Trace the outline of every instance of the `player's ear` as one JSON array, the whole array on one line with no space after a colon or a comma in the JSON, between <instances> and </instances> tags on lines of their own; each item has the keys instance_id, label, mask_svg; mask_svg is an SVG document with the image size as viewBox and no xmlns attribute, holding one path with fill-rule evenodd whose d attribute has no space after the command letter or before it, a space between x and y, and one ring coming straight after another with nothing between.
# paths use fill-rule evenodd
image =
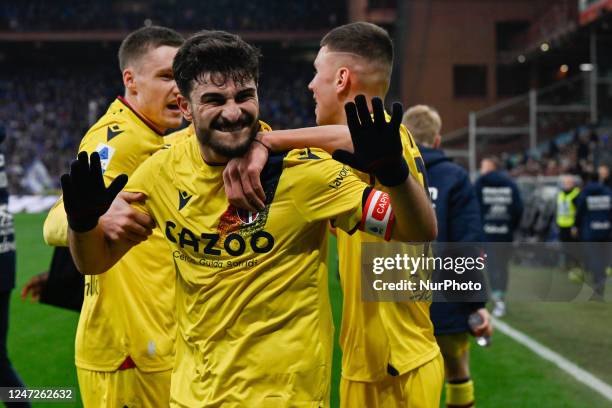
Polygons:
<instances>
[{"instance_id":1,"label":"player's ear","mask_svg":"<svg viewBox=\"0 0 612 408\"><path fill-rule=\"evenodd\" d=\"M340 67L336 73L336 89L337 93L344 93L350 89L350 72L349 68L345 67Z\"/></svg>"},{"instance_id":2,"label":"player's ear","mask_svg":"<svg viewBox=\"0 0 612 408\"><path fill-rule=\"evenodd\" d=\"M192 116L191 105L188 100L188 99L183 96L180 92L177 96L177 104L180 110L184 117L187 121L192 122Z\"/></svg>"},{"instance_id":3,"label":"player's ear","mask_svg":"<svg viewBox=\"0 0 612 408\"><path fill-rule=\"evenodd\" d=\"M123 78L123 82L126 89L127 90L128 90L132 93L136 93L136 91L135 76L132 68L127 68L125 69L124 69L122 74Z\"/></svg>"},{"instance_id":4,"label":"player's ear","mask_svg":"<svg viewBox=\"0 0 612 408\"><path fill-rule=\"evenodd\" d=\"M435 149L439 148L441 144L441 137L438 133L434 138L434 139L432 147Z\"/></svg>"}]
</instances>

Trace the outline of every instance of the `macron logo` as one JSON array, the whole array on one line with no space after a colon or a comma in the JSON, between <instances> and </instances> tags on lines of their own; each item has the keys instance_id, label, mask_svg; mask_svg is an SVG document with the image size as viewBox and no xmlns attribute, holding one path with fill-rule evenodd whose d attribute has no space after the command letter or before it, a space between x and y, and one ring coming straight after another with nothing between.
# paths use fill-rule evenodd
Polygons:
<instances>
[{"instance_id":1,"label":"macron logo","mask_svg":"<svg viewBox=\"0 0 612 408\"><path fill-rule=\"evenodd\" d=\"M124 131L120 129L118 125L114 125L111 127L110 125L107 129L107 141L109 141L111 140L120 134Z\"/></svg>"},{"instance_id":2,"label":"macron logo","mask_svg":"<svg viewBox=\"0 0 612 408\"><path fill-rule=\"evenodd\" d=\"M316 155L311 152L310 148L307 148L307 149L301 152L299 157L297 158L300 160L317 160L321 159L320 157Z\"/></svg>"},{"instance_id":3,"label":"macron logo","mask_svg":"<svg viewBox=\"0 0 612 408\"><path fill-rule=\"evenodd\" d=\"M179 190L179 205L178 209L179 211L189 202L193 195L189 195L189 193L182 191Z\"/></svg>"}]
</instances>

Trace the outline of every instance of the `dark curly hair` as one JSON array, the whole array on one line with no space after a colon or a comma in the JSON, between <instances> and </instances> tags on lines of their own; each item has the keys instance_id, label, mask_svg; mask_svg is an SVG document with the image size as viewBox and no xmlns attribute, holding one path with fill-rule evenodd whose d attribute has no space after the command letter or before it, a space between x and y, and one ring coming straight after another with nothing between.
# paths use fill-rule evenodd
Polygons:
<instances>
[{"instance_id":1,"label":"dark curly hair","mask_svg":"<svg viewBox=\"0 0 612 408\"><path fill-rule=\"evenodd\" d=\"M259 74L259 63L261 55L258 49L243 41L239 36L223 31L202 31L195 34L184 43L175 56L173 63L173 70L176 83L182 95L188 98L194 83L202 80L204 75L211 74L211 80L216 84L222 84L229 80L242 84L253 79L257 85Z\"/></svg>"}]
</instances>

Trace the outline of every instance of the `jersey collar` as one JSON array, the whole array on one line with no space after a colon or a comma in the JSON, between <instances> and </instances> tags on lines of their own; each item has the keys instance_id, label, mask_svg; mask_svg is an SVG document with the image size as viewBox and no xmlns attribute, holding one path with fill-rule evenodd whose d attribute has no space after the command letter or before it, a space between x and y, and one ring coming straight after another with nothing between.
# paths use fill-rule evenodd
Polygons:
<instances>
[{"instance_id":1,"label":"jersey collar","mask_svg":"<svg viewBox=\"0 0 612 408\"><path fill-rule=\"evenodd\" d=\"M121 103L127 107L130 111L136 115L139 120L157 134L163 137L165 133L161 131L150 121L141 115L126 101L124 97L118 95L117 98Z\"/></svg>"}]
</instances>

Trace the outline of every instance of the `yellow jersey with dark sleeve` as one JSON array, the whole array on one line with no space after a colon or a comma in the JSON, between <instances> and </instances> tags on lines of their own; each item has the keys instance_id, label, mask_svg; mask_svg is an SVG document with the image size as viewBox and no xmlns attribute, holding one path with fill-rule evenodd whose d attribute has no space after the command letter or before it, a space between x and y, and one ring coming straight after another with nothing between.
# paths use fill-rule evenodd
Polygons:
<instances>
[{"instance_id":1,"label":"yellow jersey with dark sleeve","mask_svg":"<svg viewBox=\"0 0 612 408\"><path fill-rule=\"evenodd\" d=\"M382 242L381 239L358 231L353 236L338 230L337 242L341 283L343 290L343 308L340 338L340 345L343 352L342 363L342 376L349 380L371 382L381 380L388 372L389 364L401 374L412 370L434 359L440 351L433 334L433 327L429 314L430 302L363 302L361 298L361 242ZM418 147L405 127L401 126L400 132L404 149L404 156L412 174L422 186L426 186L425 168ZM374 177L364 173L354 171L364 182L373 183ZM413 252L412 256L422 255L422 246L413 246L408 250ZM375 188L385 191L383 186L376 184Z\"/></svg>"},{"instance_id":2,"label":"yellow jersey with dark sleeve","mask_svg":"<svg viewBox=\"0 0 612 408\"><path fill-rule=\"evenodd\" d=\"M85 277L85 294L76 335L75 360L77 367L95 371L116 371L129 355L141 371L150 372L167 370L172 367L176 326L174 311L174 293L175 277L172 262L157 256L166 246L161 231L157 227L148 240L134 247L112 268L104 274ZM118 98L112 103L107 111L87 133L80 144L79 151L99 152L107 186L117 175L124 173L130 176L139 165L165 145L165 138L158 133L122 99ZM45 224L45 237L48 242L61 243L67 241L67 222L61 199L50 213Z\"/></svg>"},{"instance_id":3,"label":"yellow jersey with dark sleeve","mask_svg":"<svg viewBox=\"0 0 612 408\"><path fill-rule=\"evenodd\" d=\"M222 177L224 166L206 164L202 157L196 137L157 154L142 165L128 183L127 190L147 194L146 203L137 207L152 216L163 231L169 248L165 255L173 260L177 277L177 310L178 328L175 364L172 377L171 406L206 407L232 406L259 407L276 406L329 407L330 375L333 330L327 283L327 222L332 219L339 228L350 231L361 226L362 207L370 195L378 193L321 150L304 149L270 157L261 177L266 196L266 209L256 213L236 209L228 204Z\"/></svg>"}]
</instances>

